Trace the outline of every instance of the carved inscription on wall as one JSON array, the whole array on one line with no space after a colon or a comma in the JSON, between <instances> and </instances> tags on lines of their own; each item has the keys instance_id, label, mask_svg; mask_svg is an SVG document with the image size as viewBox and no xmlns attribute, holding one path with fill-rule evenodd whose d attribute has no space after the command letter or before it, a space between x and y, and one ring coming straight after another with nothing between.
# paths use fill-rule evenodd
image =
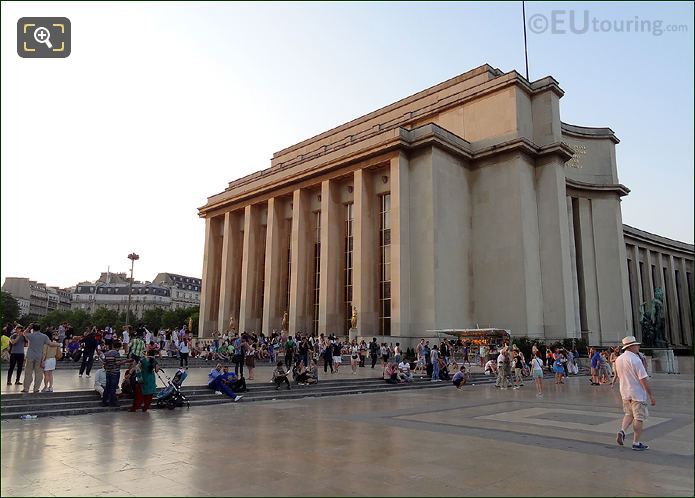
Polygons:
<instances>
[{"instance_id":1,"label":"carved inscription on wall","mask_svg":"<svg viewBox=\"0 0 695 498\"><path fill-rule=\"evenodd\" d=\"M586 154L587 150L586 145L580 144L568 144L570 148L574 151L574 155L565 163L568 167L580 169L582 168L582 157Z\"/></svg>"}]
</instances>

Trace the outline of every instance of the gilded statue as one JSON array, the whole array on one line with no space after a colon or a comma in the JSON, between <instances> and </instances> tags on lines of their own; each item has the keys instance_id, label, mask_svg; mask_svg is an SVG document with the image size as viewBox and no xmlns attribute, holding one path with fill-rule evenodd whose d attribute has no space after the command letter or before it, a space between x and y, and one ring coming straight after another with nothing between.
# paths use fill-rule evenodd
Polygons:
<instances>
[{"instance_id":1,"label":"gilded statue","mask_svg":"<svg viewBox=\"0 0 695 498\"><path fill-rule=\"evenodd\" d=\"M282 331L288 331L288 313L286 310L283 315L281 327Z\"/></svg>"},{"instance_id":2,"label":"gilded statue","mask_svg":"<svg viewBox=\"0 0 695 498\"><path fill-rule=\"evenodd\" d=\"M356 306L353 306L353 308L351 320L351 328L356 329L357 327L357 319L358 315L357 314L357 310Z\"/></svg>"}]
</instances>

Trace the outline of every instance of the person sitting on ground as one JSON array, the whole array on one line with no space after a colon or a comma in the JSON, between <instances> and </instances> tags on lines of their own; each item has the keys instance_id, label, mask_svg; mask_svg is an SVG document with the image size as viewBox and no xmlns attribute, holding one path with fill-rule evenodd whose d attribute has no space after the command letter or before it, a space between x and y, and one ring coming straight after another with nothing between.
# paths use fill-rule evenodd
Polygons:
<instances>
[{"instance_id":1,"label":"person sitting on ground","mask_svg":"<svg viewBox=\"0 0 695 498\"><path fill-rule=\"evenodd\" d=\"M95 391L99 394L100 398L103 397L104 390L106 386L106 371L103 367L96 371L95 378L94 387ZM122 389L120 387L116 389L116 394L119 395L122 393ZM126 381L124 377L124 383Z\"/></svg>"},{"instance_id":2,"label":"person sitting on ground","mask_svg":"<svg viewBox=\"0 0 695 498\"><path fill-rule=\"evenodd\" d=\"M497 366L495 360L490 360L485 364L484 371L485 375L496 375L497 373Z\"/></svg>"},{"instance_id":3,"label":"person sitting on ground","mask_svg":"<svg viewBox=\"0 0 695 498\"><path fill-rule=\"evenodd\" d=\"M121 386L120 393L121 391L121 397L134 397L135 393L136 373L137 363L133 362L130 367L126 371Z\"/></svg>"},{"instance_id":4,"label":"person sitting on ground","mask_svg":"<svg viewBox=\"0 0 695 498\"><path fill-rule=\"evenodd\" d=\"M307 385L309 376L308 369L300 359L297 364L293 370L294 375L294 379L298 384L303 385Z\"/></svg>"},{"instance_id":5,"label":"person sitting on ground","mask_svg":"<svg viewBox=\"0 0 695 498\"><path fill-rule=\"evenodd\" d=\"M276 390L278 390L280 386L283 382L287 384L287 389L290 390L291 388L290 383L288 379L288 372L284 369L282 361L278 361L276 367L273 371L272 378L272 382L274 382L276 386Z\"/></svg>"},{"instance_id":6,"label":"person sitting on ground","mask_svg":"<svg viewBox=\"0 0 695 498\"><path fill-rule=\"evenodd\" d=\"M468 375L466 369L464 365L461 365L460 370L455 373L452 380L453 385L458 389L461 389L466 383L468 379Z\"/></svg>"},{"instance_id":7,"label":"person sitting on ground","mask_svg":"<svg viewBox=\"0 0 695 498\"><path fill-rule=\"evenodd\" d=\"M224 393L235 401L241 400L242 396L236 394L225 380L222 364L218 363L215 368L212 369L208 376L208 387L217 392Z\"/></svg>"},{"instance_id":8,"label":"person sitting on ground","mask_svg":"<svg viewBox=\"0 0 695 498\"><path fill-rule=\"evenodd\" d=\"M169 357L173 357L177 355L178 351L178 349L176 341L172 339L168 341L168 343L166 347L167 356Z\"/></svg>"},{"instance_id":9,"label":"person sitting on ground","mask_svg":"<svg viewBox=\"0 0 695 498\"><path fill-rule=\"evenodd\" d=\"M447 381L451 379L447 364L443 357L440 354L438 358L439 368L439 379L443 381Z\"/></svg>"},{"instance_id":10,"label":"person sitting on ground","mask_svg":"<svg viewBox=\"0 0 695 498\"><path fill-rule=\"evenodd\" d=\"M229 361L231 357L230 353L228 351L228 345L225 341L223 343L216 353L216 358L221 361Z\"/></svg>"},{"instance_id":11,"label":"person sitting on ground","mask_svg":"<svg viewBox=\"0 0 695 498\"><path fill-rule=\"evenodd\" d=\"M68 355L72 358L79 349L80 347L80 342L78 337L73 337L68 344Z\"/></svg>"},{"instance_id":12,"label":"person sitting on ground","mask_svg":"<svg viewBox=\"0 0 695 498\"><path fill-rule=\"evenodd\" d=\"M230 372L227 365L224 365L222 374L223 380L235 393L248 391L245 378L238 378L234 372Z\"/></svg>"},{"instance_id":13,"label":"person sitting on ground","mask_svg":"<svg viewBox=\"0 0 695 498\"><path fill-rule=\"evenodd\" d=\"M384 368L384 372L383 377L386 382L392 384L396 384L401 382L398 377L398 370L395 364L389 361L387 361Z\"/></svg>"},{"instance_id":14,"label":"person sitting on ground","mask_svg":"<svg viewBox=\"0 0 695 498\"><path fill-rule=\"evenodd\" d=\"M412 382L413 378L413 375L410 368L410 363L403 357L402 360L398 365L399 377L402 381L408 382Z\"/></svg>"},{"instance_id":15,"label":"person sitting on ground","mask_svg":"<svg viewBox=\"0 0 695 498\"><path fill-rule=\"evenodd\" d=\"M308 384L314 384L318 382L318 367L316 362L313 358L311 361L310 359L310 365L307 371L308 374L307 381Z\"/></svg>"}]
</instances>

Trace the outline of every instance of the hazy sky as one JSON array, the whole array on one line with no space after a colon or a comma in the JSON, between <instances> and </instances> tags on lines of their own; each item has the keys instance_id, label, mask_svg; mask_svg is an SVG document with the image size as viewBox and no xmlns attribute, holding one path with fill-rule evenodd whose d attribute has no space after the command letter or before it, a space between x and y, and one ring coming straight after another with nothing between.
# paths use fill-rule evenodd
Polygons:
<instances>
[{"instance_id":1,"label":"hazy sky","mask_svg":"<svg viewBox=\"0 0 695 498\"><path fill-rule=\"evenodd\" d=\"M2 3L1 86L1 277L26 276L54 285L67 286L97 277L101 271L127 271L127 254L134 250L142 256L135 266L135 279L151 279L161 271L201 276L205 223L197 217L197 208L240 176L268 167L273 152L487 62L503 70L525 72L520 1L496 4L416 3L269 4L211 3L11 3ZM561 119L572 124L611 127L622 141L617 147L619 180L633 191L622 202L624 223L692 244L693 238L693 3L581 4L528 2L527 18L569 8L602 20L662 20L664 24L685 24L686 32L665 32L660 36L647 32L528 33L531 80L552 74L567 93L561 101ZM72 22L72 54L66 59L19 59L16 50L16 20L31 16L65 16Z\"/></svg>"}]
</instances>

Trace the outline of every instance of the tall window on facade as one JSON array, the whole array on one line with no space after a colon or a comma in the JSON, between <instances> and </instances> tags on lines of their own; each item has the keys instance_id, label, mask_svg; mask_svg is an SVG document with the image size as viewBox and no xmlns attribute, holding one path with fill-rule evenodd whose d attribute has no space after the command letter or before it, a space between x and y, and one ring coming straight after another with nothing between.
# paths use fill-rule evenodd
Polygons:
<instances>
[{"instance_id":1,"label":"tall window on facade","mask_svg":"<svg viewBox=\"0 0 695 498\"><path fill-rule=\"evenodd\" d=\"M390 208L390 194L385 194L380 197L380 214L379 247L380 256L379 263L379 331L381 335L391 335L391 251L390 253L391 237Z\"/></svg>"},{"instance_id":2,"label":"tall window on facade","mask_svg":"<svg viewBox=\"0 0 695 498\"><path fill-rule=\"evenodd\" d=\"M352 305L353 258L353 231L354 209L353 203L349 203L345 205L345 242L344 253L345 251L344 280L345 285L344 292L345 311L344 315L345 319L344 333L347 335L351 327Z\"/></svg>"},{"instance_id":3,"label":"tall window on facade","mask_svg":"<svg viewBox=\"0 0 695 498\"><path fill-rule=\"evenodd\" d=\"M314 265L313 300L313 310L312 331L313 335L318 335L319 315L320 274L320 240L321 218L321 214L320 211L314 213Z\"/></svg>"}]
</instances>

